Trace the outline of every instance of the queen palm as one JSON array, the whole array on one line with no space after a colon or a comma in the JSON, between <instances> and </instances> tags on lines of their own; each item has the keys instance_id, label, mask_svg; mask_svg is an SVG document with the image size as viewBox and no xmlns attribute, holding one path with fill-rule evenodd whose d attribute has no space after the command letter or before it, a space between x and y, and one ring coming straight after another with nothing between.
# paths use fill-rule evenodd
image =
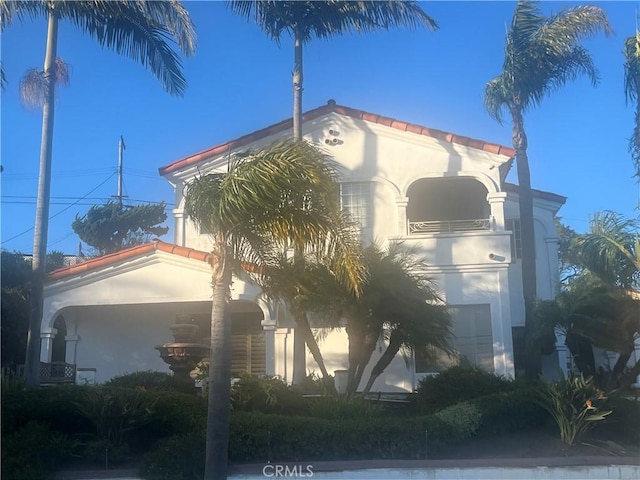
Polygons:
<instances>
[{"instance_id":1,"label":"queen palm","mask_svg":"<svg viewBox=\"0 0 640 480\"><path fill-rule=\"evenodd\" d=\"M100 45L139 62L153 73L161 82L165 90L174 95L182 95L186 87L186 81L182 73L180 59L167 42L169 38L174 39L182 53L189 55L195 52L195 34L188 13L177 1L163 2L146 2L129 0L111 1L69 1L47 0L13 1L2 0L0 7L0 28L4 29L14 21L30 17L46 17L48 22L47 39L44 65L40 78L41 89L30 89L41 98L43 114L38 189L34 233L32 289L25 375L27 386L37 386L39 382L40 323L42 316L44 260L46 254L48 227L56 79L62 78L57 65L62 65L57 58L58 24L60 20L67 20L96 40Z\"/></svg>"},{"instance_id":2,"label":"queen palm","mask_svg":"<svg viewBox=\"0 0 640 480\"><path fill-rule=\"evenodd\" d=\"M628 37L625 42L624 54L625 58L625 72L624 83L626 98L628 102L634 102L635 112L635 123L632 136L629 143L629 146L636 169L636 176L640 176L640 32L636 32L634 36Z\"/></svg>"},{"instance_id":3,"label":"queen palm","mask_svg":"<svg viewBox=\"0 0 640 480\"><path fill-rule=\"evenodd\" d=\"M355 236L348 234L351 228L340 221L341 215L336 193L336 164L327 156L305 142L280 142L262 150L235 157L230 162L227 173L209 174L197 178L186 187L185 211L200 227L212 233L212 273L213 295L211 322L211 353L210 362L205 479L226 479L227 455L229 432L229 394L231 377L229 300L232 275L243 275L249 265L253 275L266 275L285 249L290 246L303 251L324 251L332 259L334 270L344 284L357 285L362 274L361 264Z\"/></svg>"},{"instance_id":4,"label":"queen palm","mask_svg":"<svg viewBox=\"0 0 640 480\"><path fill-rule=\"evenodd\" d=\"M228 0L227 4L231 11L247 19L252 18L267 36L279 44L283 34L288 33L293 38L294 46L293 90L294 94L293 115L293 136L296 141L302 139L303 45L313 38L327 39L351 32L367 33L379 29L404 26L411 28L422 26L430 30L438 29L436 22L423 11L417 1L347 1L339 0L317 1L308 1Z\"/></svg>"},{"instance_id":5,"label":"queen palm","mask_svg":"<svg viewBox=\"0 0 640 480\"><path fill-rule=\"evenodd\" d=\"M531 309L536 296L536 277L534 243L533 200L531 187L529 161L527 151L528 141L524 125L524 115L531 107L539 105L546 96L581 75L586 75L595 86L598 79L597 71L588 52L580 43L584 39L602 32L609 34L611 29L603 9L592 6L581 6L565 9L546 18L533 1L520 0L517 4L507 35L502 73L486 84L484 102L489 114L500 123L505 109L512 119L512 140L515 151L519 189L519 210L522 239L522 277L525 308L525 327L531 327ZM540 367L538 359L530 353L527 357L527 375L536 375Z\"/></svg>"}]
</instances>

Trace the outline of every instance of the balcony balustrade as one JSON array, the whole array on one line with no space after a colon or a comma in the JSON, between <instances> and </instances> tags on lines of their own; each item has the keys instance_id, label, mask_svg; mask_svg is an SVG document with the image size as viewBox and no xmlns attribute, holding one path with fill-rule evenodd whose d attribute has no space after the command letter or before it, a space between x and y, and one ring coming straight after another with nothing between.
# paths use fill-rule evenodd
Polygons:
<instances>
[{"instance_id":1,"label":"balcony balustrade","mask_svg":"<svg viewBox=\"0 0 640 480\"><path fill-rule=\"evenodd\" d=\"M422 234L445 233L449 233L473 231L489 231L491 228L491 223L489 219L471 219L467 220L418 221L409 221L409 234Z\"/></svg>"}]
</instances>

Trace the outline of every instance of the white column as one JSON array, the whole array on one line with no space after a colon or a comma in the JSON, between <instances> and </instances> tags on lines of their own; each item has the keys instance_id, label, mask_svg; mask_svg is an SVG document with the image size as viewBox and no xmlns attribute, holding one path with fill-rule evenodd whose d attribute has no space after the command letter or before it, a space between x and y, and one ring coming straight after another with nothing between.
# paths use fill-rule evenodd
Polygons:
<instances>
[{"instance_id":1,"label":"white column","mask_svg":"<svg viewBox=\"0 0 640 480\"><path fill-rule=\"evenodd\" d=\"M556 329L555 333L556 341L556 349L558 357L559 367L563 378L568 378L569 373L571 370L571 365L572 361L570 352L565 344L566 337L564 333L560 329Z\"/></svg>"},{"instance_id":2,"label":"white column","mask_svg":"<svg viewBox=\"0 0 640 480\"><path fill-rule=\"evenodd\" d=\"M52 356L52 348L53 340L57 333L57 329L50 327L51 328L42 329L40 337L41 339L41 347L40 360L41 362L50 363Z\"/></svg>"},{"instance_id":3,"label":"white column","mask_svg":"<svg viewBox=\"0 0 640 480\"><path fill-rule=\"evenodd\" d=\"M65 358L65 362L69 364L76 364L76 358L77 344L80 339L79 335L72 334L65 337L66 345Z\"/></svg>"},{"instance_id":4,"label":"white column","mask_svg":"<svg viewBox=\"0 0 640 480\"><path fill-rule=\"evenodd\" d=\"M274 331L274 373L289 384L292 380L293 346L293 340L292 329L288 328L279 328Z\"/></svg>"},{"instance_id":5,"label":"white column","mask_svg":"<svg viewBox=\"0 0 640 480\"><path fill-rule=\"evenodd\" d=\"M496 273L496 277L498 288L497 302L491 305L492 310L491 315L494 350L494 365L495 373L506 377L515 378L514 356L511 317L511 307L509 293L508 268L508 264L504 264Z\"/></svg>"},{"instance_id":6,"label":"white column","mask_svg":"<svg viewBox=\"0 0 640 480\"><path fill-rule=\"evenodd\" d=\"M181 246L185 246L185 219L186 215L182 209L173 209L172 212L175 220L174 223L174 240L177 245Z\"/></svg>"},{"instance_id":7,"label":"white column","mask_svg":"<svg viewBox=\"0 0 640 480\"><path fill-rule=\"evenodd\" d=\"M398 217L397 231L398 235L403 236L408 235L408 229L407 216L406 212L409 200L408 197L396 197L397 219Z\"/></svg>"},{"instance_id":8,"label":"white column","mask_svg":"<svg viewBox=\"0 0 640 480\"><path fill-rule=\"evenodd\" d=\"M491 226L494 231L505 231L504 204L507 196L507 192L494 192L487 194L487 200L489 204L491 213L492 226Z\"/></svg>"}]
</instances>

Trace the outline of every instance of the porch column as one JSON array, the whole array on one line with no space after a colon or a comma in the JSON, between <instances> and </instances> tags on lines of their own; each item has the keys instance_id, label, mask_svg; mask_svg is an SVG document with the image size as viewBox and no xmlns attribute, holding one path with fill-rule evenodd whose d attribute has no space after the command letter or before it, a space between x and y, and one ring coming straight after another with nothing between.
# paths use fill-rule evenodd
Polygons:
<instances>
[{"instance_id":1,"label":"porch column","mask_svg":"<svg viewBox=\"0 0 640 480\"><path fill-rule=\"evenodd\" d=\"M559 367L561 374L563 378L568 378L569 373L572 369L571 365L572 361L570 353L565 343L566 339L565 335L560 329L556 329L555 333L556 339L556 350L558 357Z\"/></svg>"},{"instance_id":2,"label":"porch column","mask_svg":"<svg viewBox=\"0 0 640 480\"><path fill-rule=\"evenodd\" d=\"M52 350L53 340L57 333L57 329L51 327L42 330L40 335L41 341L41 347L40 360L41 362L50 363L52 358Z\"/></svg>"},{"instance_id":3,"label":"porch column","mask_svg":"<svg viewBox=\"0 0 640 480\"><path fill-rule=\"evenodd\" d=\"M507 192L494 192L487 195L487 200L490 206L490 211L492 223L492 230L497 231L505 231L504 204L507 196Z\"/></svg>"},{"instance_id":4,"label":"porch column","mask_svg":"<svg viewBox=\"0 0 640 480\"><path fill-rule=\"evenodd\" d=\"M288 328L279 328L274 331L274 373L287 383L291 383L291 370L290 366L293 362L293 352L291 336L292 329Z\"/></svg>"},{"instance_id":5,"label":"porch column","mask_svg":"<svg viewBox=\"0 0 640 480\"><path fill-rule=\"evenodd\" d=\"M80 339L79 335L72 334L65 337L66 344L65 359L65 363L72 364L76 364L76 354L77 344Z\"/></svg>"},{"instance_id":6,"label":"porch column","mask_svg":"<svg viewBox=\"0 0 640 480\"><path fill-rule=\"evenodd\" d=\"M397 216L398 220L397 229L398 235L405 236L403 235L408 235L407 213L406 212L409 200L408 197L397 197L396 200Z\"/></svg>"}]
</instances>

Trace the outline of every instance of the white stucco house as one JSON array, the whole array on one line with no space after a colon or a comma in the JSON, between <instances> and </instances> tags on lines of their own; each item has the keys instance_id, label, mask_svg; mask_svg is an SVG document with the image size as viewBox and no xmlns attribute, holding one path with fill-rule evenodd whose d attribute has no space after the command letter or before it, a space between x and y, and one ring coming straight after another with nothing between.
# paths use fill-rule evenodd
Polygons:
<instances>
[{"instance_id":1,"label":"white stucco house","mask_svg":"<svg viewBox=\"0 0 640 480\"><path fill-rule=\"evenodd\" d=\"M419 249L429 260L428 272L454 315L455 348L468 360L496 373L511 376L521 369L522 329L524 325L518 211L518 187L504 182L515 153L510 147L433 129L339 105L332 101L304 114L303 138L330 153L343 167L340 190L342 204L360 224L363 241L400 240ZM290 135L290 119L186 157L160 168L159 173L175 188L174 243L154 242L52 272L46 286L42 327L41 362L64 361L77 367L79 378L101 383L118 374L142 370L169 371L154 347L172 340L169 328L179 315L189 315L207 336L211 298L209 258L210 240L184 214L183 188L195 175L225 169L230 155L248 149L254 149ZM294 327L284 309L261 299L258 288L238 279L233 284L233 369L279 376L290 381L292 374ZM541 298L552 298L558 287L557 239L554 218L566 198L549 192L534 191L535 239L538 293ZM421 377L438 369L417 359L407 365L399 356L374 385L373 391L412 391ZM329 371L346 369L346 336L339 331L325 337L320 343ZM544 359L544 369L549 376L567 367L565 346L559 345L556 352ZM318 370L309 354L307 371Z\"/></svg>"}]
</instances>

